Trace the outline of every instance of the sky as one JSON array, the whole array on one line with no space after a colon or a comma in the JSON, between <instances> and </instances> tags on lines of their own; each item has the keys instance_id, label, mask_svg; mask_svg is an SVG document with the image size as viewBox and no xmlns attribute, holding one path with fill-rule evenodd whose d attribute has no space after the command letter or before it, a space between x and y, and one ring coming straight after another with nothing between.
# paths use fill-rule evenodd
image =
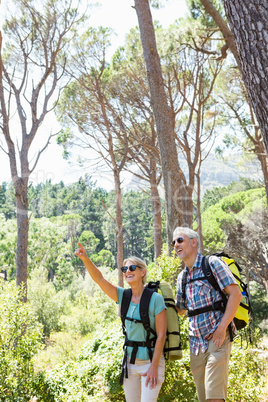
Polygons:
<instances>
[{"instance_id":1,"label":"sky","mask_svg":"<svg viewBox=\"0 0 268 402\"><path fill-rule=\"evenodd\" d=\"M103 187L109 190L113 188L113 182L111 173L106 173L103 169L101 173L93 167L91 171L68 161L64 160L62 156L63 149L56 142L55 138L52 138L50 144L47 149L41 156L37 165L29 180L35 185L50 179L53 183L57 183L62 180L66 185L76 181L87 173L92 176L92 180L97 182L98 186ZM112 40L111 53L120 46L124 44L125 36L131 28L137 26L137 17L134 7L134 0L97 0L100 6L90 12L89 24L94 27L100 26L113 28L116 33ZM186 14L187 10L185 0L167 0L167 5L159 10L151 9L153 20L157 20L161 23L163 27L167 27L178 18ZM11 182L11 176L8 158L1 149L0 152L0 184L4 181ZM53 112L51 112L42 126L42 130L51 131L52 127L56 131L60 128L54 116ZM39 136L37 132L36 140L33 144L36 153L42 145L37 143ZM129 177L126 173L125 181L129 181Z\"/></svg>"}]
</instances>

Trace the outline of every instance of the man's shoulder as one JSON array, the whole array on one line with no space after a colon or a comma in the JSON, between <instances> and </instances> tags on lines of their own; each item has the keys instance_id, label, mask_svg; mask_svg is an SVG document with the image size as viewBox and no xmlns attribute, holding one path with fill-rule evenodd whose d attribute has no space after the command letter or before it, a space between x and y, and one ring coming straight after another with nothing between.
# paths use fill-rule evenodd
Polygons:
<instances>
[{"instance_id":1,"label":"man's shoulder","mask_svg":"<svg viewBox=\"0 0 268 402\"><path fill-rule=\"evenodd\" d=\"M197 253L197 255L194 266L197 268L200 268L201 266L202 261L204 257L201 253Z\"/></svg>"},{"instance_id":2,"label":"man's shoulder","mask_svg":"<svg viewBox=\"0 0 268 402\"><path fill-rule=\"evenodd\" d=\"M228 266L221 258L217 256L212 254L213 255L208 256L209 260L209 263L211 267L215 269L220 268L228 268Z\"/></svg>"},{"instance_id":3,"label":"man's shoulder","mask_svg":"<svg viewBox=\"0 0 268 402\"><path fill-rule=\"evenodd\" d=\"M209 259L209 265L213 274L216 276L218 280L227 281L231 283L237 284L237 282L234 277L230 269L226 263L220 258L218 256L212 255L211 255Z\"/></svg>"},{"instance_id":4,"label":"man's shoulder","mask_svg":"<svg viewBox=\"0 0 268 402\"><path fill-rule=\"evenodd\" d=\"M185 267L179 272L178 277L177 279L179 280L183 280L182 279L185 274L186 272L187 274L187 268Z\"/></svg>"}]
</instances>

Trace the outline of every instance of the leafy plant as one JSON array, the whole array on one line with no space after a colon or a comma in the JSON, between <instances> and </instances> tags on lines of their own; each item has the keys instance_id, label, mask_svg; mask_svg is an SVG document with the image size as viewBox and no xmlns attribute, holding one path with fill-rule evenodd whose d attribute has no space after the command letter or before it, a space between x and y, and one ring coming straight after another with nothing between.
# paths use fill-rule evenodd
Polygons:
<instances>
[{"instance_id":1,"label":"leafy plant","mask_svg":"<svg viewBox=\"0 0 268 402\"><path fill-rule=\"evenodd\" d=\"M34 371L32 358L41 346L42 326L38 323L29 303L24 303L22 299L24 295L24 291L16 286L14 282L6 283L0 282L0 401L7 402L28 402L33 393Z\"/></svg>"},{"instance_id":2,"label":"leafy plant","mask_svg":"<svg viewBox=\"0 0 268 402\"><path fill-rule=\"evenodd\" d=\"M260 358L257 350L253 350L249 348L241 348L239 342L234 342L232 349L230 362L229 365L229 371L228 394L227 401L232 402L234 401L239 402L259 402L265 379L265 364L264 359Z\"/></svg>"},{"instance_id":3,"label":"leafy plant","mask_svg":"<svg viewBox=\"0 0 268 402\"><path fill-rule=\"evenodd\" d=\"M45 382L48 386L49 391L53 396L56 401L66 402L77 401L96 401L100 400L107 401L124 401L123 390L119 383L123 339L119 322L108 331L103 329L96 334L93 340L87 342L84 346L79 357L78 362L69 362L63 365L59 365L48 374Z\"/></svg>"},{"instance_id":4,"label":"leafy plant","mask_svg":"<svg viewBox=\"0 0 268 402\"><path fill-rule=\"evenodd\" d=\"M33 310L38 318L38 320L43 326L43 336L48 338L52 331L59 330L60 328L60 318L63 313L68 311L69 305L69 294L68 290L57 292L52 282L48 282L47 275L47 271L41 268L33 271L30 279L28 282L28 298Z\"/></svg>"},{"instance_id":5,"label":"leafy plant","mask_svg":"<svg viewBox=\"0 0 268 402\"><path fill-rule=\"evenodd\" d=\"M148 277L148 281L153 280L162 280L166 281L171 284L175 292L176 286L178 273L180 272L182 268L181 261L176 256L174 251L171 256L168 253L167 245L164 245L161 256L157 259L156 264L152 263L148 265L148 270L149 272Z\"/></svg>"}]
</instances>

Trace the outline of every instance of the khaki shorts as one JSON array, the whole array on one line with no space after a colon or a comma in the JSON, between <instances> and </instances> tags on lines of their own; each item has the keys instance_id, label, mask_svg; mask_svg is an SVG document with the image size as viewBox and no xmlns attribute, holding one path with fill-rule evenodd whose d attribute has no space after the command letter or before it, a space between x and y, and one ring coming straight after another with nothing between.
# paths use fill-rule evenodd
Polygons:
<instances>
[{"instance_id":1,"label":"khaki shorts","mask_svg":"<svg viewBox=\"0 0 268 402\"><path fill-rule=\"evenodd\" d=\"M231 345L229 334L227 334L223 345L219 348L214 344L212 339L209 341L208 348L204 353L199 350L198 356L190 352L190 364L194 379L197 391L199 402L205 402L209 399L221 399L226 400L227 396L228 380L228 371L229 359L231 351Z\"/></svg>"}]
</instances>

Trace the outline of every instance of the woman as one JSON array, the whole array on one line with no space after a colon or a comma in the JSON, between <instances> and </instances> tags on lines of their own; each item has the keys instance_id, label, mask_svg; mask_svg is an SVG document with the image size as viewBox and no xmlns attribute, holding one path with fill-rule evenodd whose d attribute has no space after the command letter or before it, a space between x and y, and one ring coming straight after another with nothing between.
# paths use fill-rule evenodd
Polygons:
<instances>
[{"instance_id":1,"label":"woman","mask_svg":"<svg viewBox=\"0 0 268 402\"><path fill-rule=\"evenodd\" d=\"M137 352L134 364L130 364L130 358L132 350L132 346L127 346L127 366L128 378L124 378L123 385L127 402L151 402L156 401L164 379L165 365L163 354L163 349L166 338L166 330L167 324L166 313L166 309L163 297L155 291L150 300L149 309L150 327L156 332L157 336L153 352L152 361L150 361L148 347L139 346ZM128 310L127 315L131 320L127 319L125 323L127 338L132 341L137 341L142 342L146 341L147 332L140 322L135 322L135 320L140 320L139 305L146 281L147 270L144 262L140 259L136 257L131 257L124 261L124 265L121 269L124 275L124 279L128 283L132 290L131 301ZM78 244L80 248L75 251L75 255L79 257L83 262L92 278L108 296L121 306L124 290L124 288L115 286L105 279L100 271L92 262L88 257L84 248L79 242Z\"/></svg>"}]
</instances>

